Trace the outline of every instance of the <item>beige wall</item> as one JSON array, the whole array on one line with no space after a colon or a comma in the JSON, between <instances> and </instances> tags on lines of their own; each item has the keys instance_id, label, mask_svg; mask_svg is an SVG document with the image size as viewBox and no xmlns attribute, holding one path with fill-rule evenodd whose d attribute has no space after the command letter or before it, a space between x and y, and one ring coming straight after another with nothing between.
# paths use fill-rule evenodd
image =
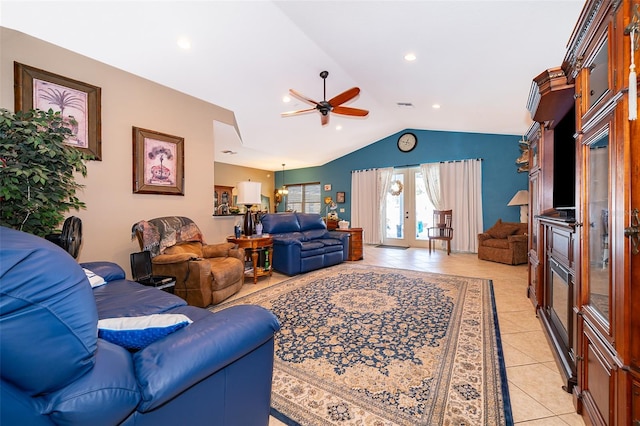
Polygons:
<instances>
[{"instance_id":1,"label":"beige wall","mask_svg":"<svg viewBox=\"0 0 640 426\"><path fill-rule=\"evenodd\" d=\"M87 206L86 210L68 213L80 217L83 223L83 244L78 261L109 260L118 263L130 275L129 254L139 250L137 242L131 239L131 227L137 221L161 216L176 215L188 216L199 225L208 242L223 241L225 236L231 234L234 225L212 217L214 173L214 127L217 120L232 126L235 119L232 111L197 99L18 32L0 27L0 107L14 110L13 79L13 61L18 62L90 84L102 87L102 161L89 161L87 177L77 179L86 187L77 195ZM132 125L185 138L185 175L184 196L176 196L132 193ZM232 185L245 175L227 172L233 179ZM269 191L274 191L272 182Z\"/></svg>"}]
</instances>

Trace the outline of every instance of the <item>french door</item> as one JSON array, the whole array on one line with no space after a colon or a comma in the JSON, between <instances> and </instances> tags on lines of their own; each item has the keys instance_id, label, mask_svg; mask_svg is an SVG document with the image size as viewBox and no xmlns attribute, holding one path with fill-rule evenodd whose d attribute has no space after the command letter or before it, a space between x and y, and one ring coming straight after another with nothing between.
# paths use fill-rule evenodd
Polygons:
<instances>
[{"instance_id":1,"label":"french door","mask_svg":"<svg viewBox=\"0 0 640 426\"><path fill-rule=\"evenodd\" d=\"M384 245L411 247L427 247L428 242L427 235L427 230L433 220L433 207L426 193L421 171L419 167L414 167L394 170L390 187L386 194L382 217L385 225L383 239Z\"/></svg>"}]
</instances>

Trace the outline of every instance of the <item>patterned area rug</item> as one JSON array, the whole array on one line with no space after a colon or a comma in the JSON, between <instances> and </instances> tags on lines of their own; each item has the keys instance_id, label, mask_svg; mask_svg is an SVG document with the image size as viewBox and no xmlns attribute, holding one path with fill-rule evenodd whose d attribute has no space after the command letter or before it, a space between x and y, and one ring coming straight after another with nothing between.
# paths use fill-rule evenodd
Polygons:
<instances>
[{"instance_id":1,"label":"patterned area rug","mask_svg":"<svg viewBox=\"0 0 640 426\"><path fill-rule=\"evenodd\" d=\"M491 281L487 280L350 264L342 264L293 278L242 298L213 308L218 310L233 304L257 304L272 310L280 320L282 327L275 340L275 361L272 398L272 414L289 425L510 425L512 419Z\"/></svg>"}]
</instances>

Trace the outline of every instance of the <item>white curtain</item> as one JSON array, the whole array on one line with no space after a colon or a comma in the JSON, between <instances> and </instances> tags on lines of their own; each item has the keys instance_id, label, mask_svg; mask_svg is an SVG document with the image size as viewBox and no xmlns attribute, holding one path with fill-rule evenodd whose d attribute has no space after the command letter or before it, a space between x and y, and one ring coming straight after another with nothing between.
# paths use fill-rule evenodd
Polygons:
<instances>
[{"instance_id":1,"label":"white curtain","mask_svg":"<svg viewBox=\"0 0 640 426\"><path fill-rule=\"evenodd\" d=\"M452 241L452 251L477 253L477 235L483 230L482 211L482 181L481 160L468 160L440 163L440 173L441 191L444 208L453 210L453 219L454 237Z\"/></svg>"},{"instance_id":2,"label":"white curtain","mask_svg":"<svg viewBox=\"0 0 640 426\"><path fill-rule=\"evenodd\" d=\"M393 172L393 168L377 169L354 171L352 172L351 193L352 200L351 205L351 227L358 227L363 229L363 243L368 244L381 244L384 233L382 216L384 199L389 186Z\"/></svg>"},{"instance_id":3,"label":"white curtain","mask_svg":"<svg viewBox=\"0 0 640 426\"><path fill-rule=\"evenodd\" d=\"M420 167L421 172L426 191L427 196L436 210L444 210L444 206L442 198L442 190L440 182L440 163L429 163L427 164L421 164Z\"/></svg>"},{"instance_id":4,"label":"white curtain","mask_svg":"<svg viewBox=\"0 0 640 426\"><path fill-rule=\"evenodd\" d=\"M378 212L378 232L376 236L377 238L375 242L376 244L380 244L384 241L386 221L383 220L384 216L386 200L386 196L389 190L393 176L393 168L377 169L378 194L377 198Z\"/></svg>"},{"instance_id":5,"label":"white curtain","mask_svg":"<svg viewBox=\"0 0 640 426\"><path fill-rule=\"evenodd\" d=\"M374 201L378 198L377 179L377 174L375 170L352 171L351 194L351 227L363 229L363 242L371 244L373 238L377 238L380 219L379 211L375 207Z\"/></svg>"}]
</instances>

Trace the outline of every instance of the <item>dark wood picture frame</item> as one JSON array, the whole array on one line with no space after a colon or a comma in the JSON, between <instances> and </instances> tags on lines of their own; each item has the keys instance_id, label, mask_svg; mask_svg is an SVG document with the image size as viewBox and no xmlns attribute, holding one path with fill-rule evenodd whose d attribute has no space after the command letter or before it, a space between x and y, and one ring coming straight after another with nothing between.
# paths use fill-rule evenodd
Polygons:
<instances>
[{"instance_id":1,"label":"dark wood picture frame","mask_svg":"<svg viewBox=\"0 0 640 426\"><path fill-rule=\"evenodd\" d=\"M337 192L336 195L336 203L345 203L346 193L344 192Z\"/></svg>"},{"instance_id":2,"label":"dark wood picture frame","mask_svg":"<svg viewBox=\"0 0 640 426\"><path fill-rule=\"evenodd\" d=\"M133 127L133 193L144 194L184 195L184 138L141 128Z\"/></svg>"},{"instance_id":3,"label":"dark wood picture frame","mask_svg":"<svg viewBox=\"0 0 640 426\"><path fill-rule=\"evenodd\" d=\"M15 111L26 111L34 109L61 111L63 116L68 117L73 116L74 122L70 125L75 137L67 143L92 156L93 160L101 161L101 88L40 69L14 62L14 83Z\"/></svg>"}]
</instances>

